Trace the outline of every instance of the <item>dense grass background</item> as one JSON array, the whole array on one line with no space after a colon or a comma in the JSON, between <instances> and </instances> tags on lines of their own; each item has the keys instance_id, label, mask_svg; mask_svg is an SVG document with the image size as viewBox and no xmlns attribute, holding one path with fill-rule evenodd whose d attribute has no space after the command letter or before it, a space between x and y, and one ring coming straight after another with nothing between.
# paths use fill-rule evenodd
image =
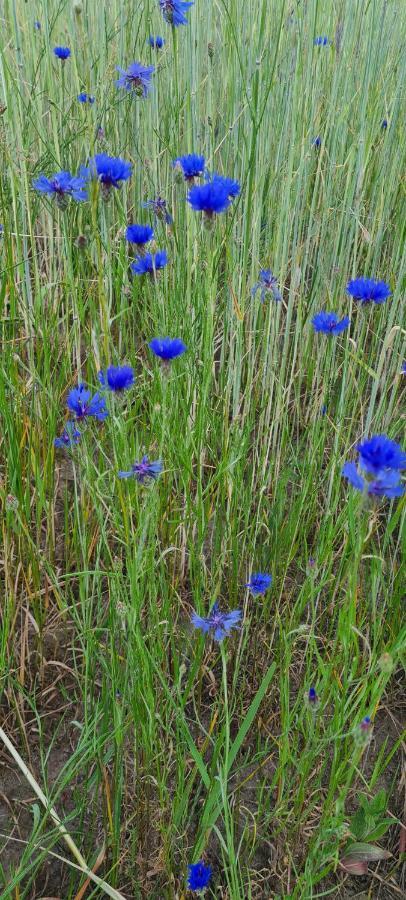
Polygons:
<instances>
[{"instance_id":1,"label":"dense grass background","mask_svg":"<svg viewBox=\"0 0 406 900\"><path fill-rule=\"evenodd\" d=\"M404 502L369 505L343 482L339 470L359 438L378 431L401 440L400 407L404 397L402 307L405 267L401 91L405 80L404 5L396 1L195 0L187 26L171 33L154 1L84 0L78 13L71 2L2 0L0 7L0 184L1 364L0 368L2 537L1 670L2 724L90 865L127 898L184 898L186 865L202 856L214 867L211 896L233 898L351 896L354 880L373 896L392 897L401 892L396 849L400 795L402 607L401 530ZM1 758L0 885L6 898L77 897L84 880L50 820L5 750ZM92 153L104 151L133 161L134 175L107 205L96 199L61 212L31 189L33 177L66 168L76 172ZM371 879L344 878L336 866L357 794L372 796L385 784L394 825L385 844L396 853ZM110 416L102 426L90 422L72 456L54 451L53 440L64 425L66 392L81 379L96 387L98 370L110 362L134 365L137 385L122 400L109 396ZM241 180L241 196L209 232L185 201L186 186L175 182L171 160L190 151L205 153L209 168ZM125 225L151 219L140 203L159 194L167 199L175 225L156 224L156 246L167 250L171 263L155 282L130 277ZM217 597L224 608L244 608L244 627L219 649L191 631L190 609L205 613ZM137 60L157 65L151 97L138 103L115 89L116 67ZM344 289L349 278L362 274L389 280L394 294L384 306L353 307ZM145 453L164 459L164 475L149 488L118 480L117 473ZM189 349L165 377L146 346L158 334L182 337ZM351 330L334 341L313 333L310 319L322 307L351 315ZM282 304L250 296L261 267L272 267L282 288ZM261 599L250 598L243 585L257 569L273 572L273 588ZM353 733L366 714L376 722L369 747L359 747ZM321 708L314 719L303 701L310 683L317 687ZM73 55L63 67L52 55L55 44L70 45ZM164 34L167 46L158 56L146 43L149 34ZM96 95L94 107L82 107L75 98L82 89ZM317 34L327 34L333 45L314 47Z\"/></svg>"}]
</instances>

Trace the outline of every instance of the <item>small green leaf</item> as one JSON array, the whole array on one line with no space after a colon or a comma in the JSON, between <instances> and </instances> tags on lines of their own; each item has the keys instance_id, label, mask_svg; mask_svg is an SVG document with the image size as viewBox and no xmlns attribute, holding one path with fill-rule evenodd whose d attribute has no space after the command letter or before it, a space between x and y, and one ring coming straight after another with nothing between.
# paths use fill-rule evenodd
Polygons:
<instances>
[{"instance_id":1,"label":"small green leaf","mask_svg":"<svg viewBox=\"0 0 406 900\"><path fill-rule=\"evenodd\" d=\"M350 827L352 835L356 838L360 840L366 835L366 822L364 809L361 806L352 817L350 821Z\"/></svg>"},{"instance_id":2,"label":"small green leaf","mask_svg":"<svg viewBox=\"0 0 406 900\"><path fill-rule=\"evenodd\" d=\"M365 836L368 841L374 841L380 839L387 831L394 823L395 825L396 820L387 818L382 820L377 824L375 828Z\"/></svg>"},{"instance_id":3,"label":"small green leaf","mask_svg":"<svg viewBox=\"0 0 406 900\"><path fill-rule=\"evenodd\" d=\"M387 798L386 793L384 789L381 789L372 800L369 805L370 812L375 815L383 813L386 811L387 803Z\"/></svg>"}]
</instances>

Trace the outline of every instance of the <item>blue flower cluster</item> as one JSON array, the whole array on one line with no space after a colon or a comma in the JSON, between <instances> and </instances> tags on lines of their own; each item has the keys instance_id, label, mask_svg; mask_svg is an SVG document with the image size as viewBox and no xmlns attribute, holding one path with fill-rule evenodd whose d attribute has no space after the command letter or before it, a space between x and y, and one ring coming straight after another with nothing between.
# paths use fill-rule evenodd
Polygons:
<instances>
[{"instance_id":1,"label":"blue flower cluster","mask_svg":"<svg viewBox=\"0 0 406 900\"><path fill-rule=\"evenodd\" d=\"M91 419L102 422L109 416L105 396L97 391L94 395L83 382L76 387L72 389L67 395L67 408L73 414L74 419L67 422L61 435L53 440L55 448L70 450L81 441L81 433L76 427L76 422ZM110 366L98 373L98 380L103 390L117 395L122 394L133 386L135 382L134 370L130 365ZM140 484L144 484L150 480L154 481L162 471L163 465L161 460L150 461L148 455L144 455L140 462L135 462L129 470L120 470L117 476L121 479L135 478ZM148 345L156 357L167 367L173 359L183 354L187 349L185 344L178 338L153 338Z\"/></svg>"},{"instance_id":2,"label":"blue flower cluster","mask_svg":"<svg viewBox=\"0 0 406 900\"><path fill-rule=\"evenodd\" d=\"M33 189L54 201L60 209L66 209L70 199L80 202L96 198L99 190L103 199L107 200L129 180L133 171L133 163L118 156L95 153L75 176L65 169L48 177L42 174L33 181ZM99 390L93 393L83 382L69 391L66 402L71 417L66 423L61 434L54 439L54 448L71 451L80 443L82 434L76 426L85 427L89 420L102 423L108 419L110 405L120 405L120 398L135 385L135 372L131 365L110 365L98 372ZM406 467L406 455L399 445L385 435L375 435L357 445L358 463L347 461L342 468L342 475L358 491L370 496L393 499L404 495L400 472ZM192 152L172 159L176 179L187 186L187 202L192 211L202 214L203 222L209 226L233 205L241 193L240 181L207 170L205 156ZM158 273L169 265L166 249L156 249L154 227L140 223L129 223L124 236L137 255L128 267L134 276L151 276L138 284L149 283L155 292ZM206 616L191 611L191 625L217 644L241 629L243 617L242 609L223 611L215 600ZM133 98L146 99L151 91L155 66L134 61L125 69L117 67L119 75L115 85ZM349 296L363 305L370 303L382 304L392 295L388 283L367 277L358 277L348 282L346 289ZM132 480L141 485L153 485L164 471L164 462L145 454L126 468L118 470L117 477L122 481ZM182 339L165 336L152 338L147 346L164 372L188 349ZM319 310L311 318L314 332L333 337L343 333L349 328L350 319L333 311ZM173 29L188 24L187 14L195 0L158 0L164 21ZM253 297L258 296L263 304L268 297L281 304L282 295L277 278L270 268L262 268L251 292ZM195 893L204 892L212 877L212 868L199 860L188 867L188 888ZM252 597L263 597L271 588L273 579L269 572L253 572L244 586ZM170 226L174 223L165 200L159 194L141 205L153 214L155 222ZM315 687L310 686L305 700L311 709L317 709L319 700ZM146 42L154 50L161 50L166 43L163 37L150 35ZM72 54L69 47L54 47L54 56L64 63ZM91 106L96 101L93 95L81 91L77 96L78 103ZM332 43L326 35L314 38L314 46L326 47ZM370 720L367 716L361 724L361 730L370 731ZM318 149L322 143L321 136L315 136L311 144ZM309 568L314 569L315 560L309 560ZM381 127L388 127L385 119ZM247 594L246 602L252 602Z\"/></svg>"}]
</instances>

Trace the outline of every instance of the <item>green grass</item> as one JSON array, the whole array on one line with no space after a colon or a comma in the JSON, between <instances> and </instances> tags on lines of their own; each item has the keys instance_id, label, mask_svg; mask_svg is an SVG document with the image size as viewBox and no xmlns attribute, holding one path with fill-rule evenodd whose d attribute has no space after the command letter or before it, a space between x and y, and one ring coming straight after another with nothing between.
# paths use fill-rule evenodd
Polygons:
<instances>
[{"instance_id":1,"label":"green grass","mask_svg":"<svg viewBox=\"0 0 406 900\"><path fill-rule=\"evenodd\" d=\"M400 764L400 675L404 646L401 547L404 500L370 505L344 482L339 471L361 436L381 432L402 441L401 409L404 398L402 304L405 282L404 148L401 99L405 79L404 10L402 2L243 0L196 0L187 26L171 33L154 2L84 1L79 15L71 2L4 0L0 14L0 218L5 230L0 244L2 585L0 655L2 724L90 867L105 849L98 875L128 898L183 898L187 865L201 856L214 867L211 895L243 900L339 896L343 879L337 864L356 794L374 795L385 783L397 836L396 780ZM30 788L19 804L12 790L0 824L0 884L3 898L33 898L47 894L45 873L50 872L54 896L74 899L84 881L48 812L38 805ZM75 171L100 150L133 161L133 176L107 205L96 198L62 212L31 189L33 177L65 168ZM81 379L97 388L97 372L109 362L134 365L137 385L123 398L108 397L110 416L102 426L90 422L72 456L55 451L52 442L64 425L66 392ZM185 201L186 186L176 183L171 162L179 153L204 152L209 168L241 180L241 196L209 231ZM156 245L167 250L171 262L156 281L130 277L125 225L150 219L140 203L159 194L167 199L175 225L156 224ZM224 608L243 608L243 628L219 647L191 632L191 608L205 614L216 598ZM158 66L149 99L137 103L115 89L116 67L138 59ZM349 278L364 274L389 281L394 295L383 306L353 306L344 289ZM182 337L189 349L164 376L146 344L159 333ZM149 488L116 477L144 453L164 460L164 474ZM324 307L351 316L351 330L333 341L313 333L310 317ZM283 303L250 296L261 267L277 274ZM255 570L273 572L273 588L262 598L249 597L243 585ZM358 746L353 731L366 714L376 721L369 747ZM302 699L311 683L317 687L321 707L314 718ZM158 56L146 44L148 34L164 34L167 46ZM70 45L73 55L63 66L52 56L55 44ZM81 89L96 95L95 106L83 108L75 98ZM31 826L14 828L24 802ZM329 35L333 46L313 47L317 34ZM0 774L17 765L5 749ZM381 872L396 881L396 857ZM106 895L94 885L85 897ZM393 660L389 667L379 663L384 652Z\"/></svg>"}]
</instances>

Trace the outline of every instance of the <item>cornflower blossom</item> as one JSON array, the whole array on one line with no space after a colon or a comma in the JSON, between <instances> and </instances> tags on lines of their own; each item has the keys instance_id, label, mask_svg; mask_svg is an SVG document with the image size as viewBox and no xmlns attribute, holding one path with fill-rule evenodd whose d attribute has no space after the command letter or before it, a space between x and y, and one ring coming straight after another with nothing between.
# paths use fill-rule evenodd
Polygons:
<instances>
[{"instance_id":1,"label":"cornflower blossom","mask_svg":"<svg viewBox=\"0 0 406 900\"><path fill-rule=\"evenodd\" d=\"M365 489L368 495L393 499L404 495L405 489L401 482L399 473L394 471L384 472L379 473L376 478L370 481L366 481L358 472L355 463L348 462L343 465L342 474L356 490L363 492Z\"/></svg>"},{"instance_id":2,"label":"cornflower blossom","mask_svg":"<svg viewBox=\"0 0 406 900\"><path fill-rule=\"evenodd\" d=\"M151 81L152 75L155 70L155 66L145 66L139 62L133 62L126 71L117 66L117 71L122 74L116 83L117 87L122 88L129 92L133 92L136 96L145 98L152 86Z\"/></svg>"},{"instance_id":3,"label":"cornflower blossom","mask_svg":"<svg viewBox=\"0 0 406 900\"><path fill-rule=\"evenodd\" d=\"M110 366L104 371L99 371L98 378L101 386L113 392L122 392L133 386L135 380L133 367L125 365L123 366Z\"/></svg>"},{"instance_id":4,"label":"cornflower blossom","mask_svg":"<svg viewBox=\"0 0 406 900\"><path fill-rule=\"evenodd\" d=\"M168 259L166 251L158 251L154 254L148 253L138 256L136 260L131 265L131 271L137 275L143 275L148 274L153 277L157 271L165 267L168 263Z\"/></svg>"},{"instance_id":5,"label":"cornflower blossom","mask_svg":"<svg viewBox=\"0 0 406 900\"><path fill-rule=\"evenodd\" d=\"M56 46L53 50L54 55L63 62L65 62L71 55L71 51L68 47Z\"/></svg>"},{"instance_id":6,"label":"cornflower blossom","mask_svg":"<svg viewBox=\"0 0 406 900\"><path fill-rule=\"evenodd\" d=\"M154 355L160 358L163 363L169 364L171 360L183 354L187 348L181 339L178 338L160 337L151 340L148 345Z\"/></svg>"},{"instance_id":7,"label":"cornflower blossom","mask_svg":"<svg viewBox=\"0 0 406 900\"><path fill-rule=\"evenodd\" d=\"M41 29L41 24L39 20L35 20L34 23L34 29L38 31L42 30Z\"/></svg>"},{"instance_id":8,"label":"cornflower blossom","mask_svg":"<svg viewBox=\"0 0 406 900\"><path fill-rule=\"evenodd\" d=\"M318 695L314 686L311 686L305 695L305 701L307 706L313 711L314 711L318 708L320 703Z\"/></svg>"},{"instance_id":9,"label":"cornflower blossom","mask_svg":"<svg viewBox=\"0 0 406 900\"><path fill-rule=\"evenodd\" d=\"M108 412L106 408L105 399L97 393L93 396L83 383L76 388L70 391L67 398L67 406L69 410L75 414L77 419L82 419L86 417L94 417L97 421L102 421L108 416Z\"/></svg>"},{"instance_id":10,"label":"cornflower blossom","mask_svg":"<svg viewBox=\"0 0 406 900\"><path fill-rule=\"evenodd\" d=\"M108 200L113 189L119 189L122 183L130 178L132 173L132 164L129 162L119 157L111 157L104 153L94 155L90 161L89 168L82 170L82 174L86 177L95 179L100 183L102 195L105 200Z\"/></svg>"},{"instance_id":11,"label":"cornflower blossom","mask_svg":"<svg viewBox=\"0 0 406 900\"><path fill-rule=\"evenodd\" d=\"M384 470L401 470L406 468L406 455L399 444L389 438L385 435L375 435L356 446L360 456L360 464L364 471L374 475L378 475Z\"/></svg>"},{"instance_id":12,"label":"cornflower blossom","mask_svg":"<svg viewBox=\"0 0 406 900\"><path fill-rule=\"evenodd\" d=\"M271 574L258 572L252 574L250 581L245 584L245 587L249 589L254 596L264 594L268 590L272 583L272 578Z\"/></svg>"},{"instance_id":13,"label":"cornflower blossom","mask_svg":"<svg viewBox=\"0 0 406 900\"><path fill-rule=\"evenodd\" d=\"M62 434L54 439L54 444L55 448L64 448L69 449L78 444L80 440L81 436L81 432L77 430L74 422L67 422Z\"/></svg>"},{"instance_id":14,"label":"cornflower blossom","mask_svg":"<svg viewBox=\"0 0 406 900\"><path fill-rule=\"evenodd\" d=\"M190 890L197 893L203 892L209 883L212 876L212 871L210 866L207 866L200 860L195 863L188 866L188 878L187 885Z\"/></svg>"},{"instance_id":15,"label":"cornflower blossom","mask_svg":"<svg viewBox=\"0 0 406 900\"><path fill-rule=\"evenodd\" d=\"M164 221L165 223L169 225L173 223L173 218L169 213L167 209L167 201L158 195L157 198L146 201L141 204L143 208L148 208L152 210L156 219Z\"/></svg>"},{"instance_id":16,"label":"cornflower blossom","mask_svg":"<svg viewBox=\"0 0 406 900\"><path fill-rule=\"evenodd\" d=\"M312 140L313 147L314 145L317 149L318 148L321 146L321 138L319 135Z\"/></svg>"},{"instance_id":17,"label":"cornflower blossom","mask_svg":"<svg viewBox=\"0 0 406 900\"><path fill-rule=\"evenodd\" d=\"M330 41L328 37L326 36L319 36L314 39L314 45L317 46L325 46L329 45Z\"/></svg>"},{"instance_id":18,"label":"cornflower blossom","mask_svg":"<svg viewBox=\"0 0 406 900\"><path fill-rule=\"evenodd\" d=\"M194 154L188 154L175 159L172 164L175 169L178 169L183 176L184 180L189 183L193 183L195 178L201 177L203 175L205 166L205 157Z\"/></svg>"},{"instance_id":19,"label":"cornflower blossom","mask_svg":"<svg viewBox=\"0 0 406 900\"><path fill-rule=\"evenodd\" d=\"M386 282L362 277L360 277L348 282L347 287L347 293L362 304L373 302L377 304L383 304L392 293L389 286Z\"/></svg>"},{"instance_id":20,"label":"cornflower blossom","mask_svg":"<svg viewBox=\"0 0 406 900\"><path fill-rule=\"evenodd\" d=\"M161 460L149 461L148 455L144 455L140 462L135 462L129 471L119 471L117 476L121 479L127 479L133 477L140 483L143 484L149 480L156 480L159 475L162 471L163 465Z\"/></svg>"},{"instance_id":21,"label":"cornflower blossom","mask_svg":"<svg viewBox=\"0 0 406 900\"><path fill-rule=\"evenodd\" d=\"M252 296L255 296L260 289L260 299L262 303L265 301L267 294L271 294L274 300L278 302L282 301L282 296L279 290L276 275L275 277L270 269L261 269L259 275L259 280L254 285L251 291Z\"/></svg>"},{"instance_id":22,"label":"cornflower blossom","mask_svg":"<svg viewBox=\"0 0 406 900\"><path fill-rule=\"evenodd\" d=\"M220 176L214 176L211 180L201 185L194 185L190 190L187 198L189 203L194 210L203 212L206 219L212 220L214 215L218 215L226 211L230 206L232 201L239 191L239 187L238 182L234 182L230 179L224 179Z\"/></svg>"},{"instance_id":23,"label":"cornflower blossom","mask_svg":"<svg viewBox=\"0 0 406 900\"><path fill-rule=\"evenodd\" d=\"M148 43L151 48L156 49L161 49L164 47L165 41L163 37L159 35L155 37L151 35L150 35L148 39Z\"/></svg>"},{"instance_id":24,"label":"cornflower blossom","mask_svg":"<svg viewBox=\"0 0 406 900\"><path fill-rule=\"evenodd\" d=\"M372 735L373 728L373 724L369 716L365 716L354 731L354 738L357 744L361 746L366 746L370 742Z\"/></svg>"},{"instance_id":25,"label":"cornflower blossom","mask_svg":"<svg viewBox=\"0 0 406 900\"><path fill-rule=\"evenodd\" d=\"M93 105L95 101L95 97L85 92L82 92L77 96L77 100L82 104L86 104Z\"/></svg>"},{"instance_id":26,"label":"cornflower blossom","mask_svg":"<svg viewBox=\"0 0 406 900\"><path fill-rule=\"evenodd\" d=\"M61 209L65 209L70 197L79 202L87 200L88 196L86 189L86 181L83 176L75 177L68 171L65 170L54 174L48 179L44 174L35 179L32 184L33 188L40 193L48 195L51 199L55 198L57 204Z\"/></svg>"},{"instance_id":27,"label":"cornflower blossom","mask_svg":"<svg viewBox=\"0 0 406 900\"><path fill-rule=\"evenodd\" d=\"M220 611L218 601L213 605L212 609L207 617L201 617L194 611L192 612L191 621L195 629L200 629L204 634L211 633L216 642L220 642L229 634L232 629L238 629L242 615L241 610L236 610L226 613Z\"/></svg>"},{"instance_id":28,"label":"cornflower blossom","mask_svg":"<svg viewBox=\"0 0 406 900\"><path fill-rule=\"evenodd\" d=\"M174 27L178 27L181 25L188 25L188 20L185 14L192 5L193 7L194 0L159 0L159 4L162 12L163 17L168 24Z\"/></svg>"},{"instance_id":29,"label":"cornflower blossom","mask_svg":"<svg viewBox=\"0 0 406 900\"><path fill-rule=\"evenodd\" d=\"M207 172L204 179L208 182L214 182L221 186L225 189L230 200L235 199L239 194L241 189L239 182L235 180L221 175L215 172L211 173L211 174Z\"/></svg>"},{"instance_id":30,"label":"cornflower blossom","mask_svg":"<svg viewBox=\"0 0 406 900\"><path fill-rule=\"evenodd\" d=\"M126 239L128 242L136 245L138 250L144 247L144 245L152 240L154 236L154 231L151 226L136 224L130 224L126 230Z\"/></svg>"},{"instance_id":31,"label":"cornflower blossom","mask_svg":"<svg viewBox=\"0 0 406 900\"><path fill-rule=\"evenodd\" d=\"M388 122L386 118L384 120L383 118L381 125L381 129L386 130L388 126Z\"/></svg>"},{"instance_id":32,"label":"cornflower blossom","mask_svg":"<svg viewBox=\"0 0 406 900\"><path fill-rule=\"evenodd\" d=\"M329 335L335 335L344 331L348 328L350 321L348 317L345 317L341 320L339 320L337 315L333 312L329 312L321 311L312 318L313 327L315 332L323 333Z\"/></svg>"},{"instance_id":33,"label":"cornflower blossom","mask_svg":"<svg viewBox=\"0 0 406 900\"><path fill-rule=\"evenodd\" d=\"M359 453L359 467L371 477L367 479L359 472L355 462L346 462L342 469L342 474L357 491L364 492L370 496L382 497L393 499L404 495L405 489L401 482L400 471L406 468L406 456L399 445L384 435L376 435L356 446Z\"/></svg>"}]
</instances>

